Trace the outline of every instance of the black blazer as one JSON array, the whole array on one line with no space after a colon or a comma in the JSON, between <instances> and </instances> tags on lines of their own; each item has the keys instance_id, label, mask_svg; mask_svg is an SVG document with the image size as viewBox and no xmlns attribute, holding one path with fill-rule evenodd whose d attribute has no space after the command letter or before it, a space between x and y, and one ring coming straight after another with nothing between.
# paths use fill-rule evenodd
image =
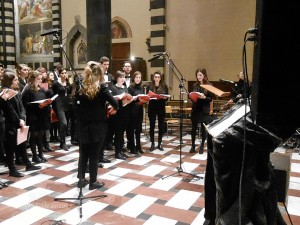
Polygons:
<instances>
[{"instance_id":1,"label":"black blazer","mask_svg":"<svg viewBox=\"0 0 300 225\"><path fill-rule=\"evenodd\" d=\"M113 81L114 79L112 75L113 74L107 73L108 79L108 81Z\"/></svg>"},{"instance_id":2,"label":"black blazer","mask_svg":"<svg viewBox=\"0 0 300 225\"><path fill-rule=\"evenodd\" d=\"M97 142L101 139L99 135L106 135L101 133L101 127L106 125L107 120L106 109L106 103L108 102L114 109L118 110L119 106L118 103L109 91L107 87L102 83L100 90L94 99L90 100L87 96L79 92L75 96L76 107L79 123L79 128L80 140L82 144L93 142Z\"/></svg>"},{"instance_id":3,"label":"black blazer","mask_svg":"<svg viewBox=\"0 0 300 225\"><path fill-rule=\"evenodd\" d=\"M25 122L25 109L22 103L21 96L22 95L18 94L12 98L4 103L5 111L4 109L5 125L6 134L7 132L12 135L16 135L17 133L17 129L20 128L19 123L20 123L20 119L23 119Z\"/></svg>"},{"instance_id":4,"label":"black blazer","mask_svg":"<svg viewBox=\"0 0 300 225\"><path fill-rule=\"evenodd\" d=\"M19 85L19 89L20 93L21 93L26 85L26 83L22 78L18 77Z\"/></svg>"},{"instance_id":5,"label":"black blazer","mask_svg":"<svg viewBox=\"0 0 300 225\"><path fill-rule=\"evenodd\" d=\"M132 106L130 109L130 117L133 118L135 118L129 123L134 123L131 125L140 126L141 126L143 119L143 105L139 104L139 100L137 100L132 102ZM144 91L142 86L140 85L134 85L136 86L130 85L128 89L128 93L133 96L136 96L140 94L144 94Z\"/></svg>"},{"instance_id":6,"label":"black blazer","mask_svg":"<svg viewBox=\"0 0 300 225\"><path fill-rule=\"evenodd\" d=\"M197 84L197 82L193 84L193 92L197 92L204 93L206 97L206 99L202 99L198 98L196 102L193 102L192 106L191 119L195 121L202 122L210 122L212 121L212 117L209 115L210 109L210 102L212 101L213 97L213 95Z\"/></svg>"},{"instance_id":7,"label":"black blazer","mask_svg":"<svg viewBox=\"0 0 300 225\"><path fill-rule=\"evenodd\" d=\"M62 84L57 81L54 81L52 87L53 95L58 94L58 96L52 103L53 108L56 112L57 110L68 111L69 109L70 104L71 100L70 98L71 92L71 86L67 81L67 85L66 86L60 85Z\"/></svg>"},{"instance_id":8,"label":"black blazer","mask_svg":"<svg viewBox=\"0 0 300 225\"><path fill-rule=\"evenodd\" d=\"M49 129L50 123L50 107L49 105L41 109L37 103L31 103L31 102L48 98L47 93L44 89L41 89L37 91L35 91L30 88L24 90L22 94L22 101L24 106L26 110L26 124L30 126L37 125L41 128L48 129Z\"/></svg>"},{"instance_id":9,"label":"black blazer","mask_svg":"<svg viewBox=\"0 0 300 225\"><path fill-rule=\"evenodd\" d=\"M108 76L108 83L107 81L106 85L109 89L114 83L114 78L112 74L108 73L104 74Z\"/></svg>"},{"instance_id":10,"label":"black blazer","mask_svg":"<svg viewBox=\"0 0 300 225\"><path fill-rule=\"evenodd\" d=\"M161 99L157 100L150 100L148 106L148 116L155 115L165 115L165 110L166 102L169 100L167 99ZM157 89L156 88L153 83L150 83L147 87L147 91L145 92L149 93L149 91L151 91L157 94L168 94L168 87L167 85L163 85L163 86Z\"/></svg>"}]
</instances>

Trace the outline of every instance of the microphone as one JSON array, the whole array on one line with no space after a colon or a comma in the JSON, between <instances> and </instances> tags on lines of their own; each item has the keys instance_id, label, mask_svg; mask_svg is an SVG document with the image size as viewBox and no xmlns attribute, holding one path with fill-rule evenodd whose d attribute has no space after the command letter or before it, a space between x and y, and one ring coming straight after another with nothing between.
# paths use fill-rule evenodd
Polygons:
<instances>
[{"instance_id":1,"label":"microphone","mask_svg":"<svg viewBox=\"0 0 300 225\"><path fill-rule=\"evenodd\" d=\"M168 53L166 52L159 52L161 53L154 54L152 59L151 57L148 61L149 62L153 61L153 60L157 59L162 56Z\"/></svg>"},{"instance_id":2,"label":"microphone","mask_svg":"<svg viewBox=\"0 0 300 225\"><path fill-rule=\"evenodd\" d=\"M154 56L161 56L166 54L168 52L162 52L158 53L153 55Z\"/></svg>"},{"instance_id":3,"label":"microphone","mask_svg":"<svg viewBox=\"0 0 300 225\"><path fill-rule=\"evenodd\" d=\"M234 84L236 82L229 80L223 79L219 79L219 81L224 82L226 82Z\"/></svg>"},{"instance_id":4,"label":"microphone","mask_svg":"<svg viewBox=\"0 0 300 225\"><path fill-rule=\"evenodd\" d=\"M49 31L41 34L39 35L42 36L43 36L56 34L60 32L62 30L58 29L56 30Z\"/></svg>"},{"instance_id":5,"label":"microphone","mask_svg":"<svg viewBox=\"0 0 300 225\"><path fill-rule=\"evenodd\" d=\"M157 59L161 57L161 55L156 55L158 56L154 56L154 57L149 59L148 62L150 62Z\"/></svg>"},{"instance_id":6,"label":"microphone","mask_svg":"<svg viewBox=\"0 0 300 225\"><path fill-rule=\"evenodd\" d=\"M256 28L249 28L247 31L247 33L252 34L257 34L258 28L254 27Z\"/></svg>"}]
</instances>

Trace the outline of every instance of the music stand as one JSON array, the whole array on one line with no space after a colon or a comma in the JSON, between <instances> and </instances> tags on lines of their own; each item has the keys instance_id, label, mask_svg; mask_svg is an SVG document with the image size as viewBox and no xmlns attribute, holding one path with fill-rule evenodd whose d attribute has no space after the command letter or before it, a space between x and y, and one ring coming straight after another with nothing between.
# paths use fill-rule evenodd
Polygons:
<instances>
[{"instance_id":1,"label":"music stand","mask_svg":"<svg viewBox=\"0 0 300 225\"><path fill-rule=\"evenodd\" d=\"M54 198L54 201L76 200L79 200L79 206L80 218L82 218L82 202L85 198L86 199L103 198L108 196L106 194L98 195L94 196L84 197L82 191L82 171L81 173L82 167L83 166L79 165L78 174L79 172L79 181L80 185L79 190L79 194L77 198L72 197L66 198L68 197L62 198ZM58 37L58 31L52 34L55 36L58 42L62 52L66 59L69 65L74 77L74 82L78 83L79 89L83 87L81 80L78 75L74 69L72 64L63 47ZM79 153L81 148L80 134L79 137ZM78 129L80 133L80 123L78 123ZM79 160L80 162L82 161L80 160Z\"/></svg>"},{"instance_id":2,"label":"music stand","mask_svg":"<svg viewBox=\"0 0 300 225\"><path fill-rule=\"evenodd\" d=\"M179 150L179 156L180 154L179 161L179 165L177 168L176 166L177 172L174 173L170 175L162 177L162 179L182 173L190 175L194 178L201 179L203 179L203 177L201 177L195 174L191 173L185 172L182 167L182 148L183 124L183 94L188 92L185 87L184 84L184 83L186 80L176 66L173 61L169 56L168 54L162 54L162 55L164 59L167 63L171 69L174 73L177 79L180 83L179 85L180 91L180 107L179 105L180 111L180 131Z\"/></svg>"}]
</instances>

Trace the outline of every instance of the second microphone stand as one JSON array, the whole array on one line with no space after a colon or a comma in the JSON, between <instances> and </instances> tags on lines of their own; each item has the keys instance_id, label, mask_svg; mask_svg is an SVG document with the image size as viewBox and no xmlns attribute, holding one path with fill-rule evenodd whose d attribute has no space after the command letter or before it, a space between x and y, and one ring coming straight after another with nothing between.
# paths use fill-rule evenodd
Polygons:
<instances>
[{"instance_id":1,"label":"second microphone stand","mask_svg":"<svg viewBox=\"0 0 300 225\"><path fill-rule=\"evenodd\" d=\"M182 167L182 149L183 125L183 93L188 93L184 86L185 79L176 66L171 58L169 58L168 54L164 54L162 55L169 66L176 76L177 80L180 82L179 86L180 92L180 103L179 107L180 113L180 129L179 156L180 154L179 161L179 165L177 168L176 166L177 172L174 173L170 175L162 177L162 179L164 179L168 177L183 173L186 174L191 175L193 178L202 179L204 178L192 173L185 172ZM179 77L180 74L180 79Z\"/></svg>"}]
</instances>

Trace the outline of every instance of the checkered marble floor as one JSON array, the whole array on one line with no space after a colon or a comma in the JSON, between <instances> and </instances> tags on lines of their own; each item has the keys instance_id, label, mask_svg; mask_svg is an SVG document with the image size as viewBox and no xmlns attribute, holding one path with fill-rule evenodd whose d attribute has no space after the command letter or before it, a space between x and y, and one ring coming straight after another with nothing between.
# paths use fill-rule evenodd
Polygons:
<instances>
[{"instance_id":1,"label":"checkered marble floor","mask_svg":"<svg viewBox=\"0 0 300 225\"><path fill-rule=\"evenodd\" d=\"M99 190L88 190L88 186L82 189L82 194L77 186L77 172L78 146L72 146L68 152L59 149L58 144L51 145L56 151L44 154L49 161L41 164L42 170L26 172L23 167L19 167L25 175L22 179L8 176L6 167L0 165L0 177L2 182L7 182L9 186L0 190L0 225L53 224L81 224L90 225L94 224L111 225L142 225L198 225L204 223L204 181L207 152L203 154L189 154L190 144L190 136L184 134L183 143L179 146L179 138L175 136L164 137L163 144L165 151L156 150L149 153L150 144L146 135L142 135L143 149L145 153L138 157L129 158L125 161L113 158L114 151L106 151L105 154L112 159L112 163L104 164L104 168L98 168L98 181L105 181L105 186ZM292 160L288 195L286 206L293 224L300 224L300 155L294 150L291 154ZM278 203L287 224L291 224L283 204ZM178 172L178 167L182 168L183 172Z\"/></svg>"}]
</instances>

